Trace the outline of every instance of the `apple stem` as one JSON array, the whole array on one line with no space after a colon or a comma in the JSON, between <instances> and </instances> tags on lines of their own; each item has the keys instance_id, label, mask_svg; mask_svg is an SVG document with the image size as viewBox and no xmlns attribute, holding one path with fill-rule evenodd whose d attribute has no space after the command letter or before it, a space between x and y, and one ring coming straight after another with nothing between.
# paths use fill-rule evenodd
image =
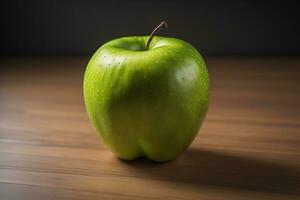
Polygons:
<instances>
[{"instance_id":1,"label":"apple stem","mask_svg":"<svg viewBox=\"0 0 300 200\"><path fill-rule=\"evenodd\" d=\"M168 25L167 24L165 21L162 21L152 32L150 35L148 40L147 41L146 46L146 50L148 50L150 43L155 35L163 28L167 28Z\"/></svg>"}]
</instances>

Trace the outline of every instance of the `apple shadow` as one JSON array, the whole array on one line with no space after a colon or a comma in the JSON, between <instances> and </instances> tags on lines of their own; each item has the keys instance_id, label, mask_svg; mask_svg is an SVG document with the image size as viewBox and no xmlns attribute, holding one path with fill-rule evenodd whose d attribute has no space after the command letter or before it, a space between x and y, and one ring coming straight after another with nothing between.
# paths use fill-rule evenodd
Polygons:
<instances>
[{"instance_id":1,"label":"apple shadow","mask_svg":"<svg viewBox=\"0 0 300 200\"><path fill-rule=\"evenodd\" d=\"M174 161L163 163L156 163L144 158L131 161L120 161L129 166L129 170L135 175L151 179L189 183L196 187L200 187L206 185L216 186L226 188L252 191L290 194L300 194L300 180L299 182L300 173L297 169L292 167L269 162L262 160L225 154L192 148L188 150L176 160Z\"/></svg>"}]
</instances>

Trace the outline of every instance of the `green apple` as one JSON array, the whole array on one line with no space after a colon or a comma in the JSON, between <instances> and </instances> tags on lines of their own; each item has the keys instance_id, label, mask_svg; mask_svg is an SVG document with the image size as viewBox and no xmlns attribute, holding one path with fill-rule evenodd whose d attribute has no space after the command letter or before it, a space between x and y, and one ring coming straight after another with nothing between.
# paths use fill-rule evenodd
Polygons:
<instances>
[{"instance_id":1,"label":"green apple","mask_svg":"<svg viewBox=\"0 0 300 200\"><path fill-rule=\"evenodd\" d=\"M89 62L84 77L84 98L89 117L107 147L120 158L129 160L141 157L146 157L155 161L166 161L174 159L189 146L197 134L207 112L209 92L209 75L204 60L196 49L187 42L175 38L154 36L152 33L151 36L140 36L124 37L107 42L98 49Z\"/></svg>"}]
</instances>

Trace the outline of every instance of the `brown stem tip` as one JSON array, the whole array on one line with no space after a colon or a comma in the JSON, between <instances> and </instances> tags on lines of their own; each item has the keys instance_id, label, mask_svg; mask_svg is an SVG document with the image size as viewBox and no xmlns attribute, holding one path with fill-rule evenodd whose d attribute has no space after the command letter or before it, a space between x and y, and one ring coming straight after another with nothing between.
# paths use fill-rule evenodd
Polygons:
<instances>
[{"instance_id":1,"label":"brown stem tip","mask_svg":"<svg viewBox=\"0 0 300 200\"><path fill-rule=\"evenodd\" d=\"M152 32L150 35L148 40L146 44L146 50L148 50L150 43L151 42L153 38L161 29L166 28L168 27L167 23L164 21L162 21Z\"/></svg>"}]
</instances>

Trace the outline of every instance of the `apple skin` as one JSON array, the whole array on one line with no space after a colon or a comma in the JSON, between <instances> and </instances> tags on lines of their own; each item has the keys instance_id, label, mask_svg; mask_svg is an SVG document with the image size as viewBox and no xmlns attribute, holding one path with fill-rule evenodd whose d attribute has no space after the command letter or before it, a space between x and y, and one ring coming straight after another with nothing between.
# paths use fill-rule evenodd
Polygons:
<instances>
[{"instance_id":1,"label":"apple skin","mask_svg":"<svg viewBox=\"0 0 300 200\"><path fill-rule=\"evenodd\" d=\"M204 60L195 48L186 42L173 38L155 36L151 42L148 50L144 49L149 36L131 36L113 40L106 43L98 49L89 62L84 77L84 99L89 117L106 146L121 159L131 160L140 157L146 157L154 161L168 161L174 159L189 146L197 134L207 112L209 96L209 75Z\"/></svg>"}]
</instances>

